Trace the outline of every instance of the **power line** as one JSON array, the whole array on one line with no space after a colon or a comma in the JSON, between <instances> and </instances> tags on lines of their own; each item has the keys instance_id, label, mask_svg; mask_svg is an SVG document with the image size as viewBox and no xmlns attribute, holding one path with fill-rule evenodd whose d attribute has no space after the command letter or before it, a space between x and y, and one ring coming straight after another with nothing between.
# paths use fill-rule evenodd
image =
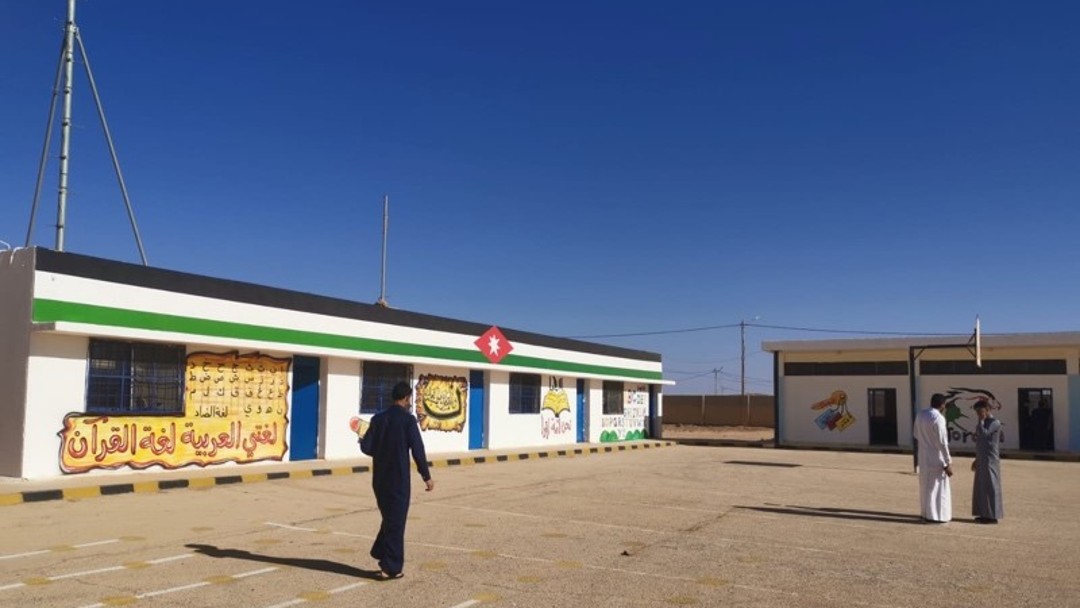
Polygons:
<instances>
[{"instance_id":1,"label":"power line","mask_svg":"<svg viewBox=\"0 0 1080 608\"><path fill-rule=\"evenodd\" d=\"M602 338L625 337L655 335L681 333L687 333L712 330L739 327L739 323L731 324L679 329L629 333L614 334L594 335L568 336L568 338L577 339L591 339Z\"/></svg>"},{"instance_id":2,"label":"power line","mask_svg":"<svg viewBox=\"0 0 1080 608\"><path fill-rule=\"evenodd\" d=\"M826 328L817 328L750 323L749 322L745 325L761 328L824 333L852 334L871 335L924 336L950 336L961 335L956 332L949 333L927 332L909 332L887 331L849 330Z\"/></svg>"},{"instance_id":3,"label":"power line","mask_svg":"<svg viewBox=\"0 0 1080 608\"><path fill-rule=\"evenodd\" d=\"M610 334L567 336L572 339L588 339L642 336L697 332L714 330L739 328L744 326L768 329L809 332L841 334L864 335L926 336L951 336L960 335L961 333L881 331L840 329L836 328L823 328L777 325L747 322L689 328Z\"/></svg>"}]
</instances>

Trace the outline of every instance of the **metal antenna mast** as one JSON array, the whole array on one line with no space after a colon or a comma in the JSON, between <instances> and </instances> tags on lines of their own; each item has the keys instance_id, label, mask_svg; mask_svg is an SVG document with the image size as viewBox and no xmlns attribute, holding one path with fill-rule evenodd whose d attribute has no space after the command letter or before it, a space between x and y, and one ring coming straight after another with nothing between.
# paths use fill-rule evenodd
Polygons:
<instances>
[{"instance_id":1,"label":"metal antenna mast","mask_svg":"<svg viewBox=\"0 0 1080 608\"><path fill-rule=\"evenodd\" d=\"M61 133L56 234L56 249L63 252L67 204L70 149L70 129L72 122L72 97L75 45L78 45L101 123L109 149L112 161L143 265L148 264L145 252L117 155L84 45L75 22L75 10L76 0L68 0L68 13L58 69L53 89L46 129L45 141L40 162L25 245L29 247L32 237L35 220L51 138L52 126L55 115L56 97L63 79L63 112L61 122Z\"/></svg>"},{"instance_id":2,"label":"metal antenna mast","mask_svg":"<svg viewBox=\"0 0 1080 608\"><path fill-rule=\"evenodd\" d=\"M385 297L386 291L386 273L387 251L388 225L388 195L384 195L383 222L382 247L381 264L381 280L380 295L376 303L377 305L385 307L390 307Z\"/></svg>"}]
</instances>

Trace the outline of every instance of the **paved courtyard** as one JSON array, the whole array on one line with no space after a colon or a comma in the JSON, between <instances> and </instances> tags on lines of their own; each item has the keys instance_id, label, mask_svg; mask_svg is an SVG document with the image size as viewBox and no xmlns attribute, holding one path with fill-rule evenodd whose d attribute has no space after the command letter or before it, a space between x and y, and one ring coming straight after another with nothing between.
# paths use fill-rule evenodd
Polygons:
<instances>
[{"instance_id":1,"label":"paved courtyard","mask_svg":"<svg viewBox=\"0 0 1080 608\"><path fill-rule=\"evenodd\" d=\"M944 526L920 524L910 456L874 454L677 446L652 449L435 468L436 492L424 493L417 482L407 534L406 576L398 581L373 582L374 561L366 555L379 521L366 474L326 476L0 507L0 606L84 607L113 605L279 607L300 605L465 608L471 606L874 606L1080 606L1080 467L1077 463L1004 461L1006 518L997 526L977 525L969 517L971 475L963 458L954 481L954 507L959 520Z\"/></svg>"}]
</instances>

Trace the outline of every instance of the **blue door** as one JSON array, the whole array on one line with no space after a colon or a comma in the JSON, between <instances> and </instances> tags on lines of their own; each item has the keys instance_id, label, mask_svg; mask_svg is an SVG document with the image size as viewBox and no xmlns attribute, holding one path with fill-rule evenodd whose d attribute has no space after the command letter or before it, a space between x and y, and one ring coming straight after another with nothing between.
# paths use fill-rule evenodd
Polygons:
<instances>
[{"instance_id":1,"label":"blue door","mask_svg":"<svg viewBox=\"0 0 1080 608\"><path fill-rule=\"evenodd\" d=\"M577 379L577 443L586 443L586 426L587 414L585 405L586 403L586 383L584 379Z\"/></svg>"},{"instance_id":2,"label":"blue door","mask_svg":"<svg viewBox=\"0 0 1080 608\"><path fill-rule=\"evenodd\" d=\"M662 421L658 411L658 387L655 385L649 385L648 419L645 426L646 434L646 438L660 439L662 433Z\"/></svg>"},{"instance_id":3,"label":"blue door","mask_svg":"<svg viewBox=\"0 0 1080 608\"><path fill-rule=\"evenodd\" d=\"M320 360L316 358L296 356L293 360L292 417L290 424L290 461L317 459L318 435L318 416L320 396L319 386L320 378Z\"/></svg>"},{"instance_id":4,"label":"blue door","mask_svg":"<svg viewBox=\"0 0 1080 608\"><path fill-rule=\"evenodd\" d=\"M469 436L469 449L483 449L485 445L484 427L485 423L485 400L484 371L470 370L469 389L468 418Z\"/></svg>"}]
</instances>

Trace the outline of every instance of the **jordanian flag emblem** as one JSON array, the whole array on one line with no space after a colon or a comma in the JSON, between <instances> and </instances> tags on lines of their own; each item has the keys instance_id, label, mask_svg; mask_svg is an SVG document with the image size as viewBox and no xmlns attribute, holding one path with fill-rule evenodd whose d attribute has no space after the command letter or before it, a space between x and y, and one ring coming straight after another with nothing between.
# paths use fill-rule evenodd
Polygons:
<instances>
[{"instance_id":1,"label":"jordanian flag emblem","mask_svg":"<svg viewBox=\"0 0 1080 608\"><path fill-rule=\"evenodd\" d=\"M513 346L496 326L492 326L477 339L474 343L484 355L491 363L497 364L508 354L513 350Z\"/></svg>"}]
</instances>

